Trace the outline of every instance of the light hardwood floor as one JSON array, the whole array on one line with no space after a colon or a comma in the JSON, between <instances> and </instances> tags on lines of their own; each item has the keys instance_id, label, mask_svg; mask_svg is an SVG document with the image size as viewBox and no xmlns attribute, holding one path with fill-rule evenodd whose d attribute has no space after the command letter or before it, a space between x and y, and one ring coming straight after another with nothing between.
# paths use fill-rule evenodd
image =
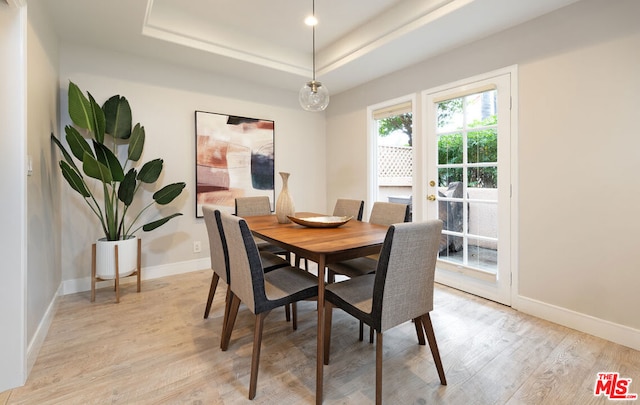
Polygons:
<instances>
[{"instance_id":1,"label":"light hardwood floor","mask_svg":"<svg viewBox=\"0 0 640 405\"><path fill-rule=\"evenodd\" d=\"M298 331L293 331L282 310L274 310L266 319L256 399L252 402L247 399L252 343L253 318L246 309L240 311L229 350L222 353L219 348L225 286L219 287L209 320L202 317L211 275L209 270L142 282L142 293L135 293L135 284L128 284L121 291L121 302L116 305L113 290L98 290L95 304L90 302L90 291L62 297L59 308L35 365L25 386L0 395L7 404L295 404L313 404L315 397L316 315L314 302L299 303ZM385 404L608 404L607 398L592 396L597 372L612 371L632 379L631 392L640 393L640 352L517 312L507 307L442 286L436 286L435 310L431 315L449 386L441 386L428 347L418 345L413 325L407 323L385 333L383 392ZM365 404L374 402L375 345L357 341L358 323L343 312L334 311L331 365L325 367L325 404Z\"/></svg>"}]
</instances>

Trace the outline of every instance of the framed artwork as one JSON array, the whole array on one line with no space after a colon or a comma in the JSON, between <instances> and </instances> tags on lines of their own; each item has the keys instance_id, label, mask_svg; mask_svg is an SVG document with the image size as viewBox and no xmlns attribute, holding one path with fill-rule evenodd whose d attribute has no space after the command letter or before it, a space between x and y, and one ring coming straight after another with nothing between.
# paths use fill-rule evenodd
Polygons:
<instances>
[{"instance_id":1,"label":"framed artwork","mask_svg":"<svg viewBox=\"0 0 640 405\"><path fill-rule=\"evenodd\" d=\"M235 212L235 197L268 195L273 205L275 196L274 183L274 121L199 111L195 111L196 150L196 217L202 217L202 205L214 205L220 209Z\"/></svg>"}]
</instances>

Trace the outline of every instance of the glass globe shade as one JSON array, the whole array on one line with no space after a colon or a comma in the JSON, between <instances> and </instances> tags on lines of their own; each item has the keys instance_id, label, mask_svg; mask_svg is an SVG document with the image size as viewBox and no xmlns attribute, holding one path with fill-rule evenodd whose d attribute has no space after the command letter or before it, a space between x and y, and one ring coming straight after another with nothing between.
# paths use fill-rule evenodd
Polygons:
<instances>
[{"instance_id":1,"label":"glass globe shade","mask_svg":"<svg viewBox=\"0 0 640 405\"><path fill-rule=\"evenodd\" d=\"M329 92L325 85L324 87L321 82L315 81L306 82L299 92L299 102L303 109L314 112L318 111L322 111L326 109L329 103Z\"/></svg>"}]
</instances>

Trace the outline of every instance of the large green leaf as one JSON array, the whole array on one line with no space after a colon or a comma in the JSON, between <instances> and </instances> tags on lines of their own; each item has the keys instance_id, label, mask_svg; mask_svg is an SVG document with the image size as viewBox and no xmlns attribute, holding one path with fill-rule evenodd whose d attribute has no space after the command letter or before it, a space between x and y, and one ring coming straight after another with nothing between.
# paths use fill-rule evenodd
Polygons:
<instances>
[{"instance_id":1,"label":"large green leaf","mask_svg":"<svg viewBox=\"0 0 640 405\"><path fill-rule=\"evenodd\" d=\"M180 182L167 185L153 194L153 198L155 202L161 205L165 205L169 203L179 196L186 185L184 182Z\"/></svg>"},{"instance_id":2,"label":"large green leaf","mask_svg":"<svg viewBox=\"0 0 640 405\"><path fill-rule=\"evenodd\" d=\"M88 93L89 96L93 123L92 127L93 135L95 140L100 143L104 143L105 126L106 126L104 113L98 104L90 93Z\"/></svg>"},{"instance_id":3,"label":"large green leaf","mask_svg":"<svg viewBox=\"0 0 640 405\"><path fill-rule=\"evenodd\" d=\"M138 123L134 128L132 132L129 140L128 153L128 159L134 161L138 161L140 158L143 151L145 139L145 132L144 128Z\"/></svg>"},{"instance_id":4,"label":"large green leaf","mask_svg":"<svg viewBox=\"0 0 640 405\"><path fill-rule=\"evenodd\" d=\"M118 196L119 200L123 202L125 206L129 206L132 203L136 188L136 177L137 173L135 169L131 168L127 173L122 181L119 186L118 191Z\"/></svg>"},{"instance_id":5,"label":"large green leaf","mask_svg":"<svg viewBox=\"0 0 640 405\"><path fill-rule=\"evenodd\" d=\"M76 165L72 157L67 151L59 140L55 137L53 133L51 133L51 138L53 141L58 147L62 153L65 160L76 172L80 172L80 171Z\"/></svg>"},{"instance_id":6,"label":"large green leaf","mask_svg":"<svg viewBox=\"0 0 640 405\"><path fill-rule=\"evenodd\" d=\"M175 213L171 215L155 221L145 224L142 229L146 232L151 231L163 225L171 219L182 215L182 213Z\"/></svg>"},{"instance_id":7,"label":"large green leaf","mask_svg":"<svg viewBox=\"0 0 640 405\"><path fill-rule=\"evenodd\" d=\"M118 182L123 180L124 176L124 172L122 166L117 158L113 152L103 144L98 143L94 141L94 148L96 153L96 157L97 161L101 163L108 168L111 174L111 177L113 180Z\"/></svg>"},{"instance_id":8,"label":"large green leaf","mask_svg":"<svg viewBox=\"0 0 640 405\"><path fill-rule=\"evenodd\" d=\"M73 189L79 193L85 198L87 198L91 196L90 192L86 188L79 174L68 164L64 160L59 162L63 176L67 181L71 187Z\"/></svg>"},{"instance_id":9,"label":"large green leaf","mask_svg":"<svg viewBox=\"0 0 640 405\"><path fill-rule=\"evenodd\" d=\"M84 154L83 161L83 170L86 175L101 181L104 183L111 183L113 180L111 176L111 172L108 167L101 163L97 161L94 157L87 153Z\"/></svg>"},{"instance_id":10,"label":"large green leaf","mask_svg":"<svg viewBox=\"0 0 640 405\"><path fill-rule=\"evenodd\" d=\"M68 109L70 118L74 124L80 127L94 131L93 122L93 115L91 111L91 106L89 101L75 83L70 82L68 92Z\"/></svg>"},{"instance_id":11,"label":"large green leaf","mask_svg":"<svg viewBox=\"0 0 640 405\"><path fill-rule=\"evenodd\" d=\"M67 142L70 148L72 153L78 160L82 160L85 152L93 155L93 152L88 143L82 136L77 129L69 125L65 127L66 137Z\"/></svg>"},{"instance_id":12,"label":"large green leaf","mask_svg":"<svg viewBox=\"0 0 640 405\"><path fill-rule=\"evenodd\" d=\"M114 95L105 102L102 108L104 112L106 120L106 132L115 138L122 139L126 139L130 137L132 124L132 115L129 103L125 97L121 97L118 95Z\"/></svg>"},{"instance_id":13,"label":"large green leaf","mask_svg":"<svg viewBox=\"0 0 640 405\"><path fill-rule=\"evenodd\" d=\"M153 183L158 179L163 167L163 159L155 159L144 164L139 173L137 179L143 182L148 184Z\"/></svg>"}]
</instances>

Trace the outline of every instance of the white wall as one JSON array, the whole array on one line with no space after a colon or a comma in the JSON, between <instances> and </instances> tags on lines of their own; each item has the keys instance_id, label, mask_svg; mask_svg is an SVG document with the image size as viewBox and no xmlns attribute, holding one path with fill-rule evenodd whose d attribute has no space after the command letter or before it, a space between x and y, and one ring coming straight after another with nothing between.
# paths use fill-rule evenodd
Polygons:
<instances>
[{"instance_id":1,"label":"white wall","mask_svg":"<svg viewBox=\"0 0 640 405\"><path fill-rule=\"evenodd\" d=\"M0 257L2 257L2 292L0 296L0 323L2 332L0 334L0 392L13 387L23 384L26 379L25 326L25 296L26 260L25 253L26 237L25 226L26 196L25 184L26 94L26 78L25 74L26 58L26 7L20 8L12 7L0 2L0 84L0 148L3 152L3 157L0 161L0 183L2 198L0 213L0 221L3 231L0 237Z\"/></svg>"},{"instance_id":2,"label":"white wall","mask_svg":"<svg viewBox=\"0 0 640 405\"><path fill-rule=\"evenodd\" d=\"M640 159L640 137L638 133L638 95L640 91L640 2L633 0L584 0L570 6L517 27L392 74L351 91L333 97L327 113L327 154L333 158L327 170L329 200L339 195L366 198L366 106L514 64L519 68L519 149L517 159L519 175L519 233L518 297L514 297L514 306L537 315L557 320L576 328L584 321L589 332L615 339L618 332L637 338L640 328L640 293L640 256L639 241L640 217L635 214L640 188L637 163ZM638 348L640 343L620 338L620 342ZM606 333L592 328L603 328L612 328ZM339 173L350 173L341 179Z\"/></svg>"},{"instance_id":3,"label":"white wall","mask_svg":"<svg viewBox=\"0 0 640 405\"><path fill-rule=\"evenodd\" d=\"M640 239L636 230L640 228L640 218L634 212L640 197L640 181L637 164L640 159L640 139L638 131L638 103L640 91L640 23L640 1L619 2L591 1L577 8L584 11L569 28L558 25L556 20L550 20L548 35L560 38L567 35L574 39L565 43L565 52L550 52L523 64L520 73L521 220L520 233L521 246L520 295L616 323L640 329L640 295L637 290L640 285ZM540 199L540 190L548 190L545 198ZM526 203L536 200L537 204Z\"/></svg>"},{"instance_id":4,"label":"white wall","mask_svg":"<svg viewBox=\"0 0 640 405\"><path fill-rule=\"evenodd\" d=\"M58 132L58 51L55 33L50 28L46 15L42 15L39 2L30 2L28 9L27 52L27 154L31 157L32 173L26 178L27 194L27 298L26 305L27 349L28 369L35 362L41 344L45 337L54 314L57 292L61 284L59 188L51 171L58 170L49 134Z\"/></svg>"},{"instance_id":5,"label":"white wall","mask_svg":"<svg viewBox=\"0 0 640 405\"><path fill-rule=\"evenodd\" d=\"M194 112L197 110L275 120L275 170L290 172L289 188L297 210L322 211L326 204L325 139L324 114L304 112L298 105L297 94L243 82L133 56L62 44L60 57L61 127L70 123L66 112L68 83L70 79L84 90L89 90L100 104L115 93L127 97L132 107L133 119L145 126L147 137L143 161L162 156L166 165L161 184L184 180L188 185L179 200L166 211L180 210L184 215L150 233L139 234L143 240L143 277L156 271L179 272L209 267L207 236L203 220L195 218L195 143ZM64 190L62 257L63 278L71 290L80 290L88 288L90 269L90 243L101 236L96 220L80 198L65 185ZM193 240L200 240L205 248L200 254L192 254ZM276 198L282 185L280 178L276 173Z\"/></svg>"}]
</instances>

